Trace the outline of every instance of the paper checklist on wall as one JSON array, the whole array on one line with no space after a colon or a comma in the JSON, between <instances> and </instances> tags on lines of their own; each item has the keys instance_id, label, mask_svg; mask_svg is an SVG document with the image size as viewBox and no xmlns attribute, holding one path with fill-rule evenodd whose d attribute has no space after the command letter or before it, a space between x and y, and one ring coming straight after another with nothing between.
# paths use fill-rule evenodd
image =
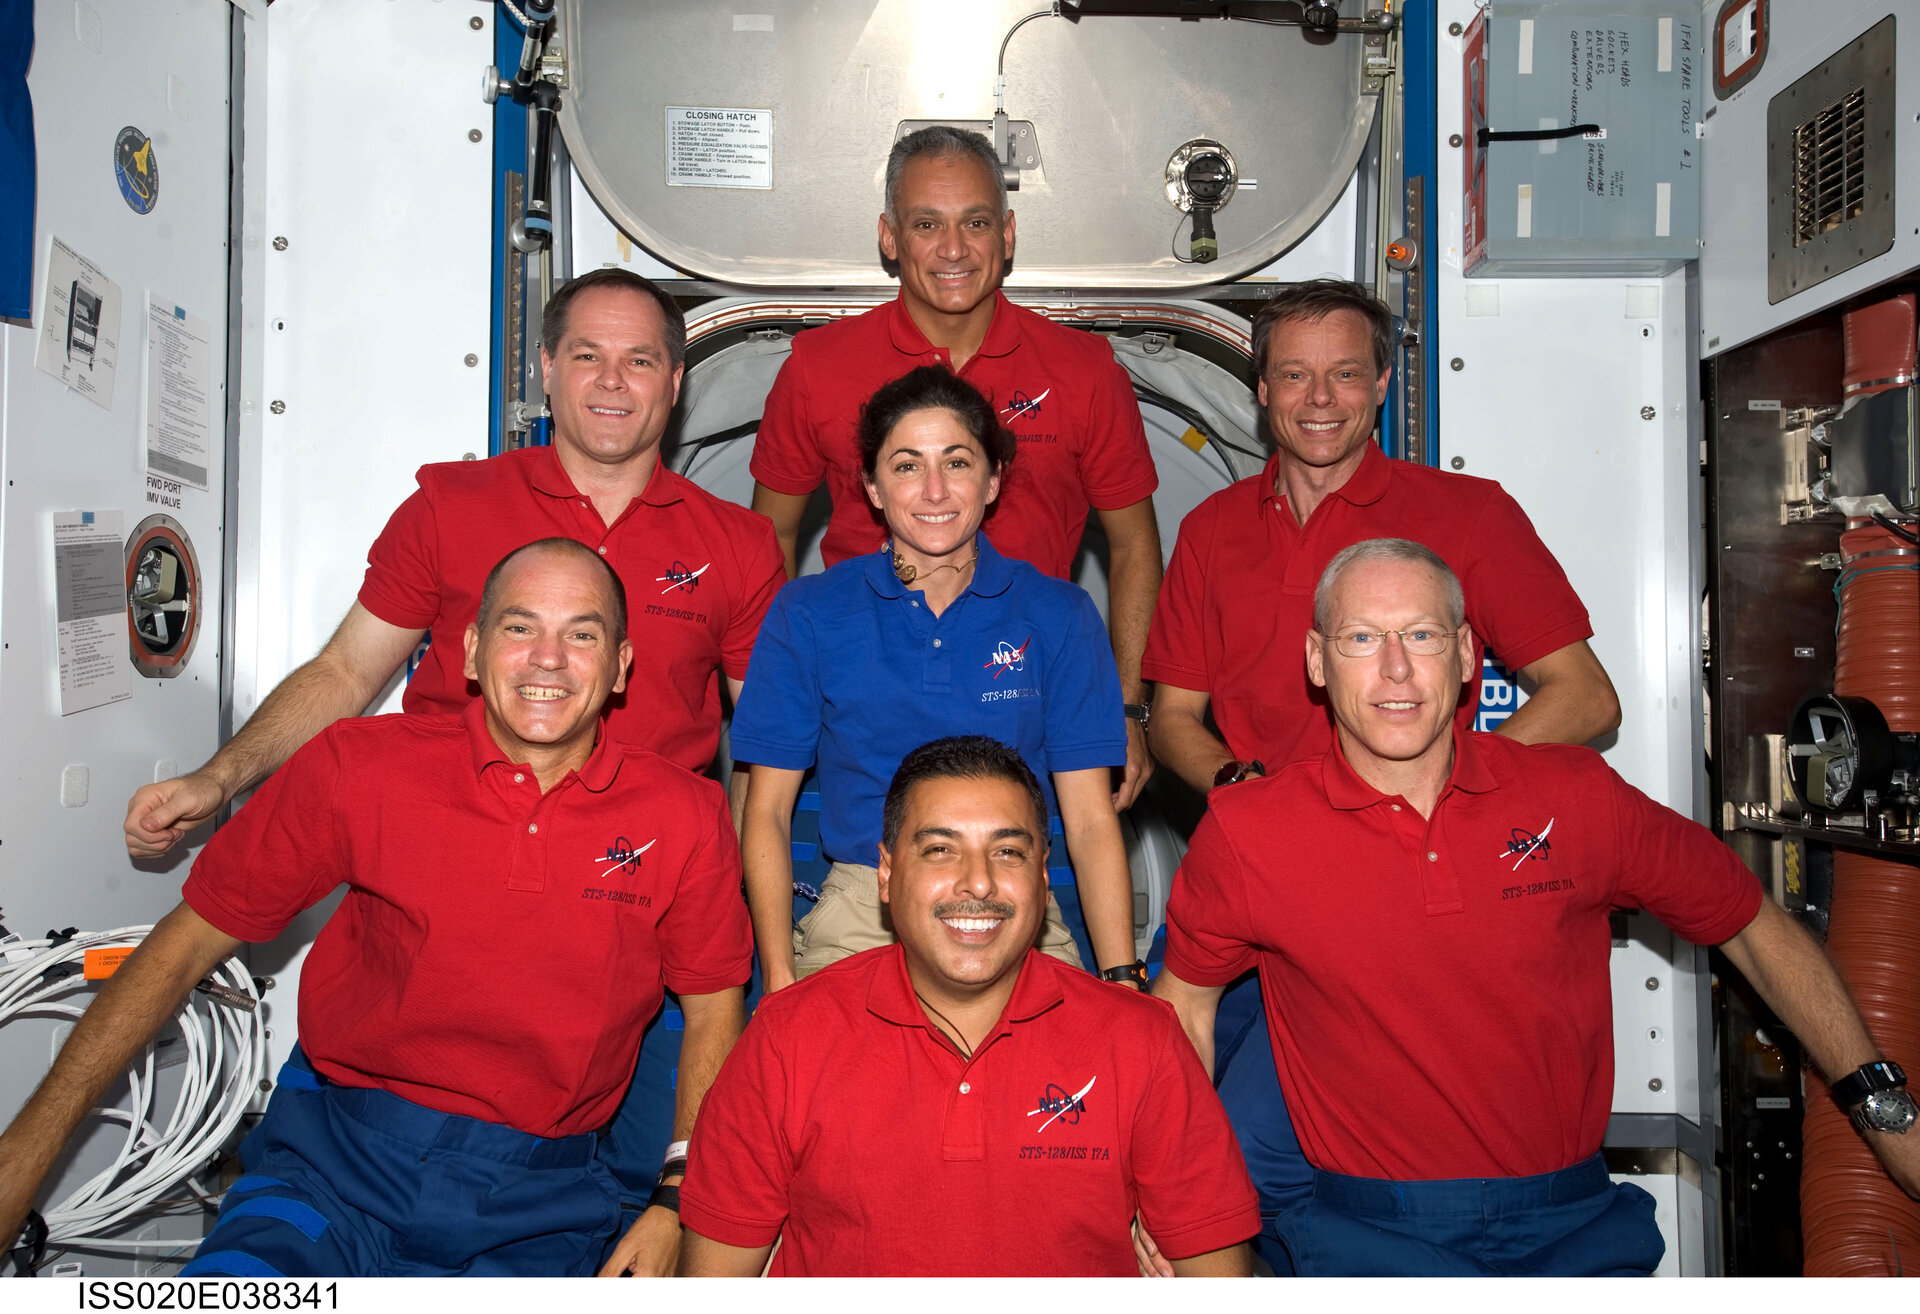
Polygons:
<instances>
[{"instance_id":1,"label":"paper checklist on wall","mask_svg":"<svg viewBox=\"0 0 1920 1314\"><path fill-rule=\"evenodd\" d=\"M120 332L120 289L101 269L54 237L50 241L44 297L35 361L37 367L104 409L111 410Z\"/></svg>"},{"instance_id":2,"label":"paper checklist on wall","mask_svg":"<svg viewBox=\"0 0 1920 1314\"><path fill-rule=\"evenodd\" d=\"M118 511L54 512L53 529L61 715L131 698L131 673L128 651L124 547L122 539L122 514Z\"/></svg>"},{"instance_id":3,"label":"paper checklist on wall","mask_svg":"<svg viewBox=\"0 0 1920 1314\"><path fill-rule=\"evenodd\" d=\"M147 468L153 472L207 491L210 441L209 372L209 325L168 301L150 295L148 301L145 435Z\"/></svg>"}]
</instances>

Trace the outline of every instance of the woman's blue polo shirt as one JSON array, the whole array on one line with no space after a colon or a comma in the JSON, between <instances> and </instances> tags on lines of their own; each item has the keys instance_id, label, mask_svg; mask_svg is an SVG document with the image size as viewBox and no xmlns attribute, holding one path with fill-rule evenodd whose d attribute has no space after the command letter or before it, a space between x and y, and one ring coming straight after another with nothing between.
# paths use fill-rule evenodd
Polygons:
<instances>
[{"instance_id":1,"label":"woman's blue polo shirt","mask_svg":"<svg viewBox=\"0 0 1920 1314\"><path fill-rule=\"evenodd\" d=\"M1124 764L1126 741L1121 692L1108 640L1093 602L1081 588L999 554L982 534L972 585L937 618L895 577L887 547L791 582L778 594L760 628L731 728L731 755L737 760L797 771L817 764L823 853L832 860L872 865L877 861L886 789L904 756L927 741L959 734L985 734L1016 748L1039 778L1051 813L1057 812L1050 773Z\"/></svg>"}]
</instances>

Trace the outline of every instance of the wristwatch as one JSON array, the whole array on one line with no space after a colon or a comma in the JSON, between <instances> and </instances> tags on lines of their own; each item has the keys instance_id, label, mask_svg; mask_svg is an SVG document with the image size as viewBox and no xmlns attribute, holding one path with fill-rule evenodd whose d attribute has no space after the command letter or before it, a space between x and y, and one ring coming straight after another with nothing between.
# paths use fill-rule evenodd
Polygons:
<instances>
[{"instance_id":1,"label":"wristwatch","mask_svg":"<svg viewBox=\"0 0 1920 1314\"><path fill-rule=\"evenodd\" d=\"M1144 961L1136 960L1129 964L1115 966L1101 970L1098 974L1102 980L1119 983L1132 983L1144 992L1148 987L1148 971Z\"/></svg>"},{"instance_id":2,"label":"wristwatch","mask_svg":"<svg viewBox=\"0 0 1920 1314\"><path fill-rule=\"evenodd\" d=\"M1242 761L1230 760L1221 766L1214 776L1213 783L1214 788L1241 782L1255 775L1264 777L1267 770L1259 760Z\"/></svg>"},{"instance_id":3,"label":"wristwatch","mask_svg":"<svg viewBox=\"0 0 1920 1314\"><path fill-rule=\"evenodd\" d=\"M1913 1127L1918 1113L1914 1099L1907 1091L1905 1072L1892 1061L1881 1061L1864 1065L1832 1085L1831 1091L1836 1103L1847 1110L1855 1126L1864 1133L1870 1131L1903 1134Z\"/></svg>"},{"instance_id":4,"label":"wristwatch","mask_svg":"<svg viewBox=\"0 0 1920 1314\"><path fill-rule=\"evenodd\" d=\"M1144 735L1149 730L1151 715L1151 704L1139 703L1123 703L1123 712L1126 718L1138 722Z\"/></svg>"}]
</instances>

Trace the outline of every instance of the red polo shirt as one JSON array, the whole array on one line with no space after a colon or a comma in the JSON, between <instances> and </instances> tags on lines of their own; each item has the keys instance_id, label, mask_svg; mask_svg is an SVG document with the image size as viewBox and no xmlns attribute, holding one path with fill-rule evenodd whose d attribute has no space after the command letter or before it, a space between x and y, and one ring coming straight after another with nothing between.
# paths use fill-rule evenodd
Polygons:
<instances>
[{"instance_id":1,"label":"red polo shirt","mask_svg":"<svg viewBox=\"0 0 1920 1314\"><path fill-rule=\"evenodd\" d=\"M627 690L609 699L606 724L621 738L652 749L690 771L704 772L713 760L721 728L717 668L743 679L758 626L785 576L778 544L768 519L716 498L659 464L643 493L609 526L575 487L551 448L527 448L482 461L430 464L418 471L419 489L398 508L372 547L359 601L376 617L398 627L429 630L431 644L402 696L405 711L458 713L478 694L463 675L465 627L475 619L485 577L499 560L520 546L547 537L569 537L601 551L625 585L636 662Z\"/></svg>"},{"instance_id":2,"label":"red polo shirt","mask_svg":"<svg viewBox=\"0 0 1920 1314\"><path fill-rule=\"evenodd\" d=\"M750 971L751 931L740 892L740 859L723 792L713 783L603 733L589 760L543 795L529 766L512 764L493 743L476 700L461 717L391 716L337 721L303 747L203 849L182 892L188 903L217 929L248 942L271 941L302 911L345 884L346 896L315 940L300 977L299 1030L302 1047L318 1073L345 1086L379 1088L433 1109L500 1123L540 1136L574 1135L608 1123L631 1079L643 1029L661 1005L663 985L681 994L709 993L744 983Z\"/></svg>"},{"instance_id":3,"label":"red polo shirt","mask_svg":"<svg viewBox=\"0 0 1920 1314\"><path fill-rule=\"evenodd\" d=\"M1453 773L1429 820L1360 780L1336 748L1270 777L1216 791L1171 889L1166 967L1191 984L1222 985L1257 964L1281 1085L1306 1157L1320 1168L1344 1174L1411 1180L1535 1175L1568 1167L1600 1149L1613 1093L1609 910L1643 907L1696 944L1722 943L1753 920L1763 895L1758 881L1706 829L1647 799L1586 748L1520 744L1492 734L1458 732Z\"/></svg>"},{"instance_id":4,"label":"red polo shirt","mask_svg":"<svg viewBox=\"0 0 1920 1314\"><path fill-rule=\"evenodd\" d=\"M777 1275L908 1276L1131 1276L1137 1272L1128 1229L1137 1208L1164 1253L1183 1258L1237 1244L1259 1231L1257 1202L1224 1112L1170 1008L1029 951L1004 1015L969 1061L928 1021L913 994L903 951L896 945L855 955L764 1001L706 1097L691 1148L680 1213L685 1227L724 1244L753 1249L785 1236L772 1268Z\"/></svg>"},{"instance_id":5,"label":"red polo shirt","mask_svg":"<svg viewBox=\"0 0 1920 1314\"><path fill-rule=\"evenodd\" d=\"M1210 711L1230 751L1241 760L1261 759L1271 770L1295 758L1318 757L1334 740L1324 692L1310 685L1302 648L1312 621L1312 597L1320 576L1337 552L1360 541L1387 536L1415 540L1436 551L1460 578L1473 631L1509 669L1516 670L1592 634L1587 611L1517 503L1496 483L1388 458L1370 443L1362 463L1343 487L1324 499L1302 527L1284 496L1275 494L1276 456L1261 473L1214 494L1184 518L1160 592L1143 660L1144 678L1211 695ZM1468 728L1479 701L1479 668L1460 703L1459 726Z\"/></svg>"},{"instance_id":6,"label":"red polo shirt","mask_svg":"<svg viewBox=\"0 0 1920 1314\"><path fill-rule=\"evenodd\" d=\"M1104 340L1093 334L1057 324L996 294L996 310L983 344L958 373L991 400L1002 424L1018 439L1018 452L984 525L999 550L1058 578L1069 578L1091 506L1108 511L1137 503L1153 494L1158 480L1131 383ZM757 481L783 494L806 495L826 480L834 507L821 547L825 565L874 551L886 538L885 525L865 494L856 430L860 408L881 386L924 364L950 365L949 353L928 343L899 299L860 315L800 333L768 396L749 468Z\"/></svg>"}]
</instances>

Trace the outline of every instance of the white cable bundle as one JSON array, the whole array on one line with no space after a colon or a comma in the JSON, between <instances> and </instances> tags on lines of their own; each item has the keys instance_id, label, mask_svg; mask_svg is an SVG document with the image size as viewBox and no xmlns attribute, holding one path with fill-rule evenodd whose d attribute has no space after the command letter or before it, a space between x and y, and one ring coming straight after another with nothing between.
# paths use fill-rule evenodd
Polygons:
<instances>
[{"instance_id":1,"label":"white cable bundle","mask_svg":"<svg viewBox=\"0 0 1920 1314\"><path fill-rule=\"evenodd\" d=\"M93 1109L93 1115L127 1124L127 1134L112 1164L45 1212L50 1244L68 1248L173 1250L198 1246L200 1238L173 1240L112 1238L97 1235L152 1209L168 1192L206 1166L226 1142L258 1092L266 1060L264 1028L253 979L238 958L229 958L210 974L211 980L254 1001L253 1009L228 1006L191 991L175 1017L186 1049L181 1091L163 1130L155 1127L155 1045L151 1042L129 1068L130 1098L127 1107ZM49 939L10 939L0 944L7 960L0 967L0 1026L23 1014L61 1015L78 1020L86 1005L57 998L90 986L79 973L43 982L42 973L61 963L81 964L86 950L136 946L152 929L150 925L79 935L55 946Z\"/></svg>"}]
</instances>

